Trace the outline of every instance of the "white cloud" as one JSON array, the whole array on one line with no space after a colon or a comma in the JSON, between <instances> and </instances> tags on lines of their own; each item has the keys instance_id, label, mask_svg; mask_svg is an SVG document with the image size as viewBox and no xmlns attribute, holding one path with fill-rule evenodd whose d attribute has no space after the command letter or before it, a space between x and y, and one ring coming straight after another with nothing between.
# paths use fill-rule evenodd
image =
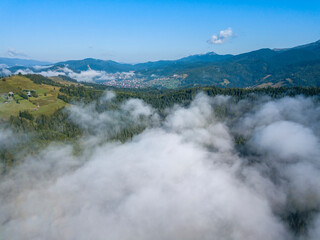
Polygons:
<instances>
[{"instance_id":1,"label":"white cloud","mask_svg":"<svg viewBox=\"0 0 320 240\"><path fill-rule=\"evenodd\" d=\"M8 55L10 57L27 57L27 55L23 52L17 50L13 48L8 48L7 53L6 51L6 55Z\"/></svg>"},{"instance_id":2,"label":"white cloud","mask_svg":"<svg viewBox=\"0 0 320 240\"><path fill-rule=\"evenodd\" d=\"M42 66L38 65L33 66L31 67L34 68L36 70L44 69L49 68L55 66L53 65L49 65L45 66L41 65Z\"/></svg>"},{"instance_id":3,"label":"white cloud","mask_svg":"<svg viewBox=\"0 0 320 240\"><path fill-rule=\"evenodd\" d=\"M61 75L65 75L76 80L80 82L104 81L116 80L115 79L115 74L111 73L107 73L106 71L100 71L89 69L85 71L81 71L80 73L74 71L70 69L66 66L61 68L55 69L46 69L51 67L53 66L33 66L32 68L20 69L15 72L15 74L21 73L22 74L40 74L46 77L56 76ZM125 75L130 76L134 75L134 73L128 72L123 72L121 73L115 73L117 74L121 74ZM5 71L4 69L3 72Z\"/></svg>"},{"instance_id":4,"label":"white cloud","mask_svg":"<svg viewBox=\"0 0 320 240\"><path fill-rule=\"evenodd\" d=\"M103 93L99 100L99 103L102 104L109 102L110 102L116 98L116 94L114 92L110 91L107 91Z\"/></svg>"},{"instance_id":5,"label":"white cloud","mask_svg":"<svg viewBox=\"0 0 320 240\"><path fill-rule=\"evenodd\" d=\"M28 68L24 69L20 69L18 70L13 74L24 74L22 75L29 74L34 74L34 71Z\"/></svg>"},{"instance_id":6,"label":"white cloud","mask_svg":"<svg viewBox=\"0 0 320 240\"><path fill-rule=\"evenodd\" d=\"M0 180L0 234L5 239L105 239L116 240L133 239L186 239L234 239L245 240L264 239L317 239L320 232L320 200L319 125L317 120L320 116L319 103L311 98L286 98L279 100L261 99L237 102L233 99L220 96L212 98L200 93L189 106L176 106L166 111L163 121L158 124L157 111L141 100L128 100L118 105L113 92L106 92L98 102L111 107L103 111L96 103L74 105L69 108L70 118L85 130L96 129L83 138L82 143L90 143L75 155L73 148L65 143L61 146L50 146L37 155L28 157ZM129 123L140 123L140 118L147 118L147 128L131 140L124 143L93 140L104 138L104 129L121 129ZM286 221L287 214L312 212L312 216L305 221L302 235L293 234ZM234 132L244 133L249 143L240 147L246 150L241 152L234 144L233 137Z\"/></svg>"},{"instance_id":7,"label":"white cloud","mask_svg":"<svg viewBox=\"0 0 320 240\"><path fill-rule=\"evenodd\" d=\"M8 68L9 66L5 64L0 64L0 68Z\"/></svg>"},{"instance_id":8,"label":"white cloud","mask_svg":"<svg viewBox=\"0 0 320 240\"><path fill-rule=\"evenodd\" d=\"M261 129L256 131L253 141L258 149L265 152L269 154L273 154L279 158L295 160L296 157L313 158L317 155L320 155L320 153L317 147L319 144L317 139L312 132L311 129L305 127L300 124L294 122L288 121L276 121L271 124Z\"/></svg>"},{"instance_id":9,"label":"white cloud","mask_svg":"<svg viewBox=\"0 0 320 240\"><path fill-rule=\"evenodd\" d=\"M28 68L24 69L20 69L18 70L13 74L18 74L20 73L24 75L27 74L38 74L42 75L46 77L49 77L61 75L65 75L67 74L63 71L59 70L51 70L36 72L38 71L33 71L32 69ZM42 68L38 68L39 70Z\"/></svg>"},{"instance_id":10,"label":"white cloud","mask_svg":"<svg viewBox=\"0 0 320 240\"><path fill-rule=\"evenodd\" d=\"M0 64L0 77L1 75L6 76L13 74L12 73L11 71L7 69L9 67L5 64Z\"/></svg>"},{"instance_id":11,"label":"white cloud","mask_svg":"<svg viewBox=\"0 0 320 240\"><path fill-rule=\"evenodd\" d=\"M101 112L96 112L96 103L89 104L85 105L81 104L75 104L69 107L67 110L70 114L70 119L79 126L87 131L96 135L102 135L106 137L104 138L109 138L113 137L114 133L121 131L126 128L133 125L146 126L153 125L158 119L158 115L154 109L141 100L137 99L129 99L121 104L115 109L112 108L108 110ZM108 104L112 103L115 99L115 94L112 92L106 92L102 96L98 102L101 104Z\"/></svg>"},{"instance_id":12,"label":"white cloud","mask_svg":"<svg viewBox=\"0 0 320 240\"><path fill-rule=\"evenodd\" d=\"M4 145L5 144L9 141L14 137L12 132L11 129L3 129L1 125L0 127L0 145Z\"/></svg>"},{"instance_id":13,"label":"white cloud","mask_svg":"<svg viewBox=\"0 0 320 240\"><path fill-rule=\"evenodd\" d=\"M71 71L66 71L68 72L68 76L72 78L78 80L76 81L90 82L94 80L113 80L115 79L113 75L108 73L104 71L98 71L90 69L89 69L85 71L80 71L82 72L78 73Z\"/></svg>"},{"instance_id":14,"label":"white cloud","mask_svg":"<svg viewBox=\"0 0 320 240\"><path fill-rule=\"evenodd\" d=\"M233 36L233 33L232 28L228 28L224 30L222 30L218 33L220 34L215 35L211 35L213 36L207 41L209 44L222 44L226 42L229 38Z\"/></svg>"},{"instance_id":15,"label":"white cloud","mask_svg":"<svg viewBox=\"0 0 320 240\"><path fill-rule=\"evenodd\" d=\"M61 75L67 75L63 72L48 70L49 71L44 71L38 72L35 74L40 74L46 77L49 77Z\"/></svg>"}]
</instances>

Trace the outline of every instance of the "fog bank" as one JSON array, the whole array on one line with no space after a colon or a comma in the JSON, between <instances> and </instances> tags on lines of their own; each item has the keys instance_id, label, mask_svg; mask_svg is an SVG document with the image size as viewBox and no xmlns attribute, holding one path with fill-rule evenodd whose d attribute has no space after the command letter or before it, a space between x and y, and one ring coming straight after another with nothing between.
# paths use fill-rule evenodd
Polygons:
<instances>
[{"instance_id":1,"label":"fog bank","mask_svg":"<svg viewBox=\"0 0 320 240\"><path fill-rule=\"evenodd\" d=\"M68 109L70 119L87 131L80 141L83 149L80 155L74 155L72 145L53 144L35 156L27 156L23 162L11 170L0 182L0 235L5 239L139 239L271 239L318 239L320 232L320 150L319 137L320 104L316 99L300 97L272 100L266 97L251 101L245 100L237 102L229 97L219 96L212 98L200 93L192 103L185 107L177 105L166 111L166 117L162 120L156 110L139 99L130 99L112 110L98 110L95 104L77 104ZM138 123L146 129L125 143L106 140L113 131ZM97 104L113 104L114 94L109 92L104 95ZM296 234L292 217L295 213L301 220L303 230Z\"/></svg>"}]
</instances>

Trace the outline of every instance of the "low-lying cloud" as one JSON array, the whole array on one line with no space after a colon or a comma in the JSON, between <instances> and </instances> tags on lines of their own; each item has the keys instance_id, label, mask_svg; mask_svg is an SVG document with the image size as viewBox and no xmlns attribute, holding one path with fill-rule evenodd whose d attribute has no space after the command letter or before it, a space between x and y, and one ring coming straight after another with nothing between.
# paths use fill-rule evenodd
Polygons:
<instances>
[{"instance_id":1,"label":"low-lying cloud","mask_svg":"<svg viewBox=\"0 0 320 240\"><path fill-rule=\"evenodd\" d=\"M13 74L38 74L42 75L46 77L50 77L62 75L67 76L76 80L80 82L106 81L116 80L115 79L115 75L112 73L107 73L106 71L102 71L94 70L89 68L88 70L77 72L75 72L66 66L64 67L56 68L52 68L52 66L34 66L29 68L25 68L14 71L16 72L11 72L9 69L4 66L0 67L0 74L6 76ZM134 74L132 73L124 73L127 74ZM119 74L121 73L116 73Z\"/></svg>"},{"instance_id":2,"label":"low-lying cloud","mask_svg":"<svg viewBox=\"0 0 320 240\"><path fill-rule=\"evenodd\" d=\"M4 64L0 64L0 76L7 76L12 74L10 70L8 70L8 66Z\"/></svg>"},{"instance_id":3,"label":"low-lying cloud","mask_svg":"<svg viewBox=\"0 0 320 240\"><path fill-rule=\"evenodd\" d=\"M69 118L76 124L89 133L91 133L96 136L99 135L99 136L103 135L104 139L111 139L115 134L120 132L124 129L134 126L138 126L142 127L153 126L159 123L159 116L155 110L140 99L130 99L116 106L114 105L115 95L113 92L107 92L99 99L99 106L113 106L108 108L108 110L101 111L97 111L96 101L90 104L75 104L68 108Z\"/></svg>"},{"instance_id":4,"label":"low-lying cloud","mask_svg":"<svg viewBox=\"0 0 320 240\"><path fill-rule=\"evenodd\" d=\"M69 71L69 69L66 69L66 75L78 81L83 82L90 82L94 80L100 81L103 80L113 80L115 79L113 75L104 71L100 71L89 69L85 71L81 71L80 73L72 72L74 71Z\"/></svg>"},{"instance_id":5,"label":"low-lying cloud","mask_svg":"<svg viewBox=\"0 0 320 240\"><path fill-rule=\"evenodd\" d=\"M114 104L114 94L109 92L98 102L87 105L79 104L68 109L71 120L87 131L81 142L86 143L91 139L102 139L109 129L144 121L144 131L125 143L113 141L92 141L100 144L83 144L83 152L79 155L73 154L72 145L53 145L34 156L29 156L0 181L0 235L5 239L202 239L318 239L320 230L319 204L320 200L319 123L320 116L319 103L316 99L302 97L273 100L266 98L236 102L230 97L217 96L212 98L200 93L188 107L177 106L166 110L166 115L162 121L156 110L140 100L132 99L105 110L98 108ZM301 217L305 230L296 234L293 228L291 214ZM239 145L234 141L236 136L242 136L246 141Z\"/></svg>"}]
</instances>

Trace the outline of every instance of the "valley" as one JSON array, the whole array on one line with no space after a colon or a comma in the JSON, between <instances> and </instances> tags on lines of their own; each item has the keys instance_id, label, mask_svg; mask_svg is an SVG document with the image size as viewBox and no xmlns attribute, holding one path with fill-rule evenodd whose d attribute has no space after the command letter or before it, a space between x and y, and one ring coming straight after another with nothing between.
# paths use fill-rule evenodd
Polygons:
<instances>
[{"instance_id":1,"label":"valley","mask_svg":"<svg viewBox=\"0 0 320 240\"><path fill-rule=\"evenodd\" d=\"M320 40L316 42L292 48L282 49L262 49L246 53L235 55L219 55L213 52L197 55L190 56L176 60L150 62L135 64L126 64L115 62L110 60L106 61L102 60L89 58L81 60L76 60L60 62L46 66L34 66L4 65L7 63L4 59L0 60L0 64L3 64L1 72L3 76L13 74L39 74L50 77L55 76L65 76L73 79L79 82L91 82L103 84L109 86L127 88L145 88L152 87L160 89L173 89L200 86L235 87L239 88L268 87L320 86L320 82L319 78L320 72Z\"/></svg>"}]
</instances>

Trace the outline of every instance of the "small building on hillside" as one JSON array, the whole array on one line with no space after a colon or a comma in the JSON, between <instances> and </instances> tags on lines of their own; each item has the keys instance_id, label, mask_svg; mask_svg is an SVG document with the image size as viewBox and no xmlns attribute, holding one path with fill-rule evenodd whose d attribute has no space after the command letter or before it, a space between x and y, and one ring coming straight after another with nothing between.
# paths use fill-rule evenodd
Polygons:
<instances>
[{"instance_id":1,"label":"small building on hillside","mask_svg":"<svg viewBox=\"0 0 320 240\"><path fill-rule=\"evenodd\" d=\"M13 100L13 96L14 96L13 92L9 92L7 98L10 102L11 101Z\"/></svg>"},{"instance_id":2,"label":"small building on hillside","mask_svg":"<svg viewBox=\"0 0 320 240\"><path fill-rule=\"evenodd\" d=\"M28 98L29 97L31 97L31 92L29 90L27 93Z\"/></svg>"}]
</instances>

